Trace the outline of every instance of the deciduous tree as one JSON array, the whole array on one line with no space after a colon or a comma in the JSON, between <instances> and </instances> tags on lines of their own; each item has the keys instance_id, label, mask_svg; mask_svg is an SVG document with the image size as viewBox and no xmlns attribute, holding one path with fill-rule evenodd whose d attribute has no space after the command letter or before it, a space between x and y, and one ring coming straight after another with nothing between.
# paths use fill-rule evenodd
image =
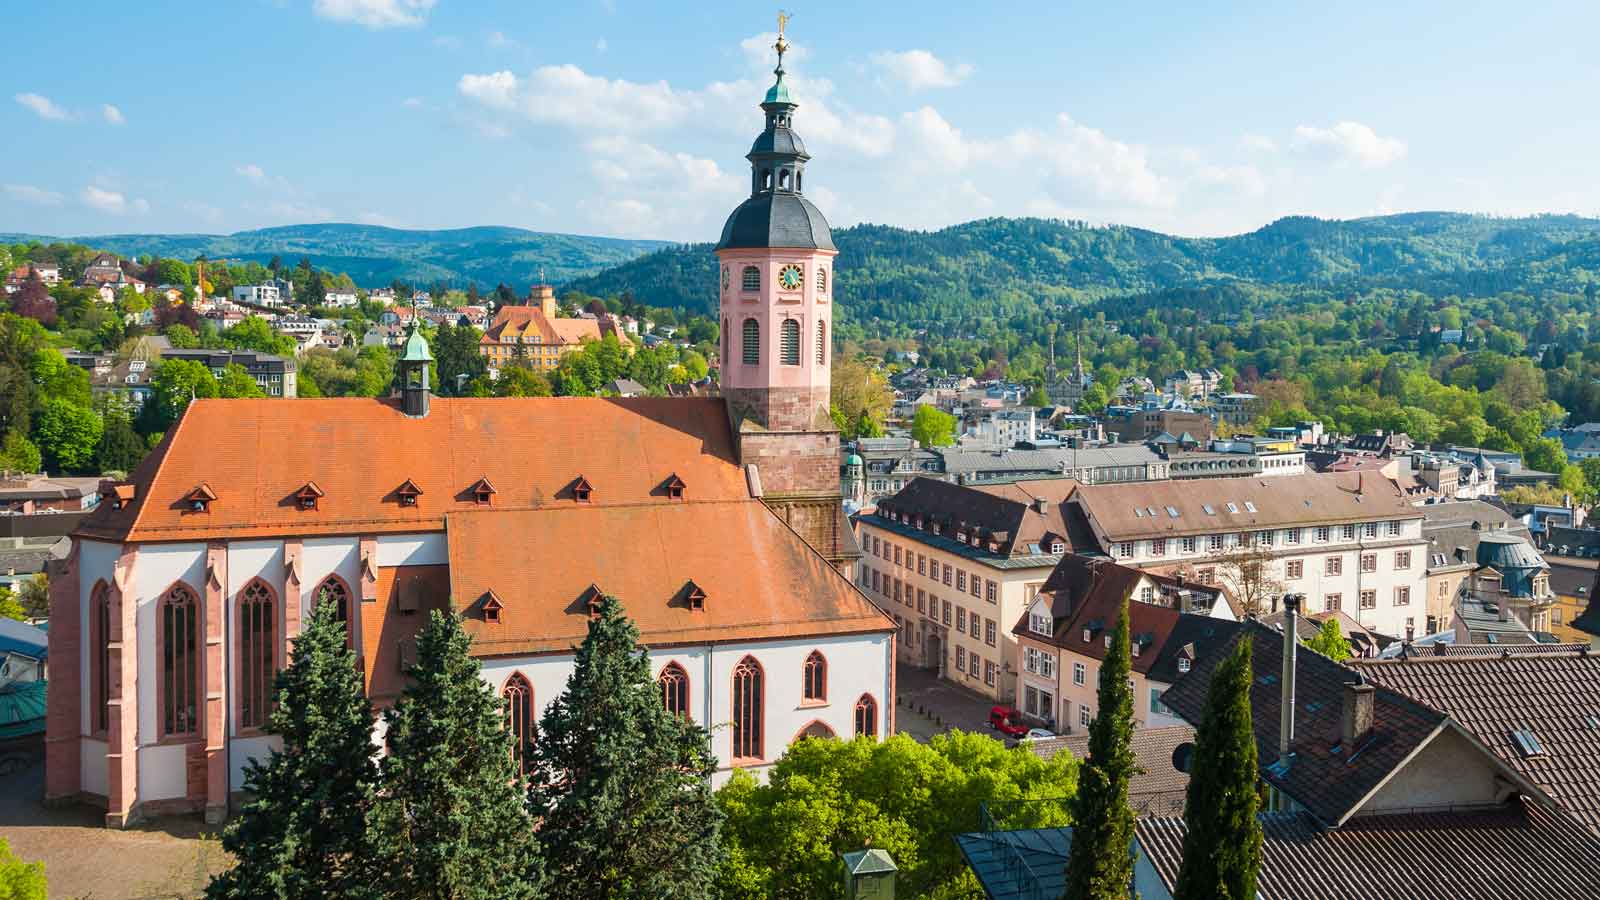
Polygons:
<instances>
[{"instance_id":1,"label":"deciduous tree","mask_svg":"<svg viewBox=\"0 0 1600 900\"><path fill-rule=\"evenodd\" d=\"M923 448L946 446L954 444L957 421L955 416L944 412L931 405L920 405L915 410L912 423L912 436Z\"/></svg>"},{"instance_id":2,"label":"deciduous tree","mask_svg":"<svg viewBox=\"0 0 1600 900\"><path fill-rule=\"evenodd\" d=\"M1302 642L1309 648L1339 662L1349 659L1353 654L1350 642L1344 634L1337 620L1330 617L1322 623L1316 635Z\"/></svg>"}]
</instances>

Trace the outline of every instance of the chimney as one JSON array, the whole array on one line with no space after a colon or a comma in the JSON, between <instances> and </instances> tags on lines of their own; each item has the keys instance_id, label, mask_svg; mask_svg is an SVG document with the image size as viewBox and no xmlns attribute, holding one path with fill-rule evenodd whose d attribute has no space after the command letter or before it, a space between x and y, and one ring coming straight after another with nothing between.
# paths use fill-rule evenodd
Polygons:
<instances>
[{"instance_id":1,"label":"chimney","mask_svg":"<svg viewBox=\"0 0 1600 900\"><path fill-rule=\"evenodd\" d=\"M1280 718L1279 760L1286 763L1294 734L1296 658L1297 652L1297 615L1302 594L1286 594L1283 598L1284 610L1282 664L1282 692Z\"/></svg>"},{"instance_id":2,"label":"chimney","mask_svg":"<svg viewBox=\"0 0 1600 900\"><path fill-rule=\"evenodd\" d=\"M1375 687L1362 682L1344 684L1341 725L1341 741L1345 748L1346 758L1355 752L1357 744L1368 736L1373 728Z\"/></svg>"},{"instance_id":3,"label":"chimney","mask_svg":"<svg viewBox=\"0 0 1600 900\"><path fill-rule=\"evenodd\" d=\"M1046 514L1048 510L1048 499L1043 497L1036 497L1033 501L1035 511L1041 514Z\"/></svg>"}]
</instances>

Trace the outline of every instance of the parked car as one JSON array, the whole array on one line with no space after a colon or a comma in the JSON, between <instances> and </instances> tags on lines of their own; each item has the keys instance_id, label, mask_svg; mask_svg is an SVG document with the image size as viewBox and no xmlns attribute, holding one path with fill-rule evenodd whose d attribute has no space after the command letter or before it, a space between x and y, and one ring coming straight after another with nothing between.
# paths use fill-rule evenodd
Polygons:
<instances>
[{"instance_id":1,"label":"parked car","mask_svg":"<svg viewBox=\"0 0 1600 900\"><path fill-rule=\"evenodd\" d=\"M1028 729L1027 733L1019 740L1037 740L1048 739L1058 737L1055 733L1047 729L1035 727Z\"/></svg>"},{"instance_id":2,"label":"parked car","mask_svg":"<svg viewBox=\"0 0 1600 900\"><path fill-rule=\"evenodd\" d=\"M1011 738L1018 738L1027 733L1029 729L1027 725L1023 724L1021 712L1014 708L997 705L991 708L988 723L989 727L1000 732L1004 735Z\"/></svg>"}]
</instances>

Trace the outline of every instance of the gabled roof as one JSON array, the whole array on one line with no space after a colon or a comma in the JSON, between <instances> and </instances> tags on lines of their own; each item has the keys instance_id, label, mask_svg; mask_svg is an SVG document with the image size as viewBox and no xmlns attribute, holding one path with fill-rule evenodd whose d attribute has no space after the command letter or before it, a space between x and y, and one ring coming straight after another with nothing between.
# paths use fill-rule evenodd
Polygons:
<instances>
[{"instance_id":1,"label":"gabled roof","mask_svg":"<svg viewBox=\"0 0 1600 900\"><path fill-rule=\"evenodd\" d=\"M1442 656L1418 655L1396 660L1362 660L1355 667L1374 681L1450 715L1499 758L1540 787L1589 828L1600 833L1600 655L1569 650L1565 652L1500 654L1496 652ZM1530 758L1521 753L1511 734L1520 729L1531 733L1544 753Z\"/></svg>"},{"instance_id":2,"label":"gabled roof","mask_svg":"<svg viewBox=\"0 0 1600 900\"><path fill-rule=\"evenodd\" d=\"M484 476L497 487L496 509L532 508L553 502L572 481L576 459L595 485L594 503L662 502L651 494L673 472L694 486L695 499L746 499L750 494L737 458L721 398L435 398L427 417L407 418L396 402L363 398L315 399L204 399L195 401L132 475L135 498L118 511L103 503L76 532L83 537L143 541L183 540L439 530L449 510L475 507L472 496L454 492ZM204 479L219 498L208 516L186 516L182 496ZM407 478L431 491L422 504L401 507L388 495ZM312 478L327 493L313 512L300 510L294 494Z\"/></svg>"},{"instance_id":3,"label":"gabled roof","mask_svg":"<svg viewBox=\"0 0 1600 900\"><path fill-rule=\"evenodd\" d=\"M890 521L892 513L911 521L913 528L920 517L922 532L932 539L931 525L938 522L941 536L954 543L959 532L980 535L985 553L991 536L999 545L998 556L1052 555L1049 547L1036 548L1047 533L1063 536L1067 552L1077 549L1093 549L1093 539L1071 518L1072 512L1064 499L1078 483L1070 479L1045 479L1001 485L966 486L926 477L916 477L899 492L878 502L876 518Z\"/></svg>"},{"instance_id":4,"label":"gabled roof","mask_svg":"<svg viewBox=\"0 0 1600 900\"><path fill-rule=\"evenodd\" d=\"M656 498L628 504L553 504L540 509L452 511L447 515L451 592L457 610L469 607L491 591L518 615L496 627L468 620L477 655L494 656L567 651L581 642L587 630L587 594L592 585L619 598L640 629L645 646L660 646L787 639L811 636L893 632L896 624L758 500L748 499L666 503ZM698 611L685 602L689 583L704 591L710 600Z\"/></svg>"},{"instance_id":5,"label":"gabled roof","mask_svg":"<svg viewBox=\"0 0 1600 900\"><path fill-rule=\"evenodd\" d=\"M1129 802L1138 816L1182 816L1189 775L1175 768L1172 762L1174 752L1179 745L1195 740L1195 729L1187 725L1135 729L1130 744L1138 770L1129 783ZM1080 761L1088 757L1089 734L1086 730L1076 734L1026 742L1022 745L1042 759L1049 760L1064 750Z\"/></svg>"}]
</instances>

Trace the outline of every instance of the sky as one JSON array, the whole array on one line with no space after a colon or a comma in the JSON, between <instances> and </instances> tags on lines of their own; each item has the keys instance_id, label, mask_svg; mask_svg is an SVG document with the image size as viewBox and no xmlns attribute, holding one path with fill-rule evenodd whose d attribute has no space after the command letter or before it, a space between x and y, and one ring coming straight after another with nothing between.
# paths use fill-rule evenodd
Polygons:
<instances>
[{"instance_id":1,"label":"sky","mask_svg":"<svg viewBox=\"0 0 1600 900\"><path fill-rule=\"evenodd\" d=\"M865 222L931 229L989 216L1042 216L1131 225L1191 236L1242 233L1289 214L1345 218L1427 209L1520 215L1542 212L1600 214L1600 118L1598 114L1600 3L1584 2L1286 2L912 4L790 1L788 77L799 105L794 125L811 151L806 192L836 227ZM728 213L750 190L745 152L763 124L757 105L772 79L777 6L710 1L691 4L618 0L228 0L217 2L91 0L30 5L25 40L8 41L0 102L0 231L71 235L141 232L223 232L331 220L424 229L503 224L545 231L686 241L715 240Z\"/></svg>"}]
</instances>

